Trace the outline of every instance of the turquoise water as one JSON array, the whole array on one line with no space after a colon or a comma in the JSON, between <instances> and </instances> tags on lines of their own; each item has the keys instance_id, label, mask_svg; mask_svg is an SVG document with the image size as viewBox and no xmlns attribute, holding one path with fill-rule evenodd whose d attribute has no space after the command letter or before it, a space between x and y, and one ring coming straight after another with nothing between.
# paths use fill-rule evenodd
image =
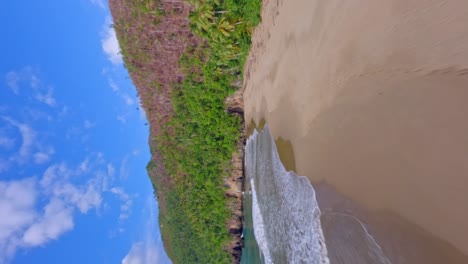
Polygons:
<instances>
[{"instance_id":1,"label":"turquoise water","mask_svg":"<svg viewBox=\"0 0 468 264\"><path fill-rule=\"evenodd\" d=\"M252 208L252 199L250 189L250 184L246 181L245 187L244 198L243 202L244 214L244 228L243 232L244 240L244 247L242 251L241 260L241 264L264 263L264 261L261 257L261 254L257 242L255 238L253 227Z\"/></svg>"},{"instance_id":2,"label":"turquoise water","mask_svg":"<svg viewBox=\"0 0 468 264\"><path fill-rule=\"evenodd\" d=\"M245 264L252 263L302 263L325 264L331 263L364 264L387 264L391 263L361 221L350 212L344 213L327 210L322 213L318 205L315 190L307 178L286 170L281 161L273 138L267 124L262 131L254 131L253 135L248 139L245 149L245 170L246 174L244 198L244 247L242 252L241 263Z\"/></svg>"},{"instance_id":3,"label":"turquoise water","mask_svg":"<svg viewBox=\"0 0 468 264\"><path fill-rule=\"evenodd\" d=\"M253 135L247 140L245 156L246 182L250 183L251 192L245 191L245 203L251 206L253 232L256 243L265 263L329 263L328 257L320 222L320 212L315 196L315 192L307 178L302 176L298 176L293 172L288 172L281 163L275 143L268 127L267 125L262 132L254 131ZM247 248L252 243L250 238L245 238ZM251 232L246 223L246 234ZM248 214L249 208L245 207L244 212ZM246 257L244 263L259 263L257 262L248 262ZM256 251L246 251L246 255Z\"/></svg>"}]
</instances>

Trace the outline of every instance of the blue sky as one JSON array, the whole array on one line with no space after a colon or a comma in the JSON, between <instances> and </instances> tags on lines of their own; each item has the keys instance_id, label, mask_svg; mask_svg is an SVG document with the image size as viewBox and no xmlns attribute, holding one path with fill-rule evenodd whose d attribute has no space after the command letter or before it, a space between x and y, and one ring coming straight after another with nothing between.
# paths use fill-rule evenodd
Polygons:
<instances>
[{"instance_id":1,"label":"blue sky","mask_svg":"<svg viewBox=\"0 0 468 264\"><path fill-rule=\"evenodd\" d=\"M15 263L170 263L163 249L157 221L157 206L146 170L146 165L150 158L145 114L140 107L136 92L123 65L106 2L98 0L76 0L72 1L54 0L36 1L17 0L3 2L0 11L0 33L4 40L0 44L3 54L0 63L0 264Z\"/></svg>"}]
</instances>

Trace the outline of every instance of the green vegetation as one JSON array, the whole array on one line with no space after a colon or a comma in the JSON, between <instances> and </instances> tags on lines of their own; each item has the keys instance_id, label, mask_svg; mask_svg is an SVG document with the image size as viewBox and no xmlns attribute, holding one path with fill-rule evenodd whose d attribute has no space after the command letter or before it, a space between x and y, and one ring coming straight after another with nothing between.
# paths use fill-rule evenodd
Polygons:
<instances>
[{"instance_id":1,"label":"green vegetation","mask_svg":"<svg viewBox=\"0 0 468 264\"><path fill-rule=\"evenodd\" d=\"M187 0L194 8L189 17L189 29L172 30L173 25L183 20L171 15L162 0L124 0L131 11L119 16L115 26L126 65L139 92L150 119L152 130L155 126L150 118L161 120L166 116L168 121L160 122L160 128L152 136L151 140L153 156L160 152L165 169L170 177L171 184L157 176L151 176L160 204L160 219L161 231L167 252L174 263L232 263L232 258L225 249L231 238L227 228L227 221L230 216L223 178L228 176L231 168L230 160L240 137L242 122L241 117L229 114L225 110L224 100L235 91L231 84L242 78L242 69L249 51L251 33L260 20L261 0ZM169 94L173 112L168 114L166 108L152 102L157 94ZM173 67L183 71L184 79L177 82L177 71L168 71L174 78L160 77L164 72L160 67ZM172 49L179 48L184 51L177 65L171 65L172 54L166 55ZM158 164L153 158L147 168L150 175L158 174ZM155 32L156 37L161 36L160 44L155 46L155 40L148 36L147 31ZM199 40L192 40L189 30L196 34ZM170 87L161 81L167 79ZM113 10L119 11L123 9L119 6Z\"/></svg>"},{"instance_id":2,"label":"green vegetation","mask_svg":"<svg viewBox=\"0 0 468 264\"><path fill-rule=\"evenodd\" d=\"M160 222L170 230L164 231L173 235L171 245L172 251L170 255L175 263L231 263L231 257L222 248L230 239L226 226L226 222L229 216L222 180L229 168L229 163L237 141L240 137L241 119L226 112L224 102L225 98L234 91L230 84L240 77L242 67L249 50L251 32L259 20L260 1L245 0L241 1L191 1L196 8L190 17L191 29L207 41L207 47L191 47L180 60L185 74L184 82L173 87L171 98L175 113L158 141L158 147L164 158L164 165L175 182L177 187L168 199L167 206L168 210L166 215L160 218Z\"/></svg>"}]
</instances>

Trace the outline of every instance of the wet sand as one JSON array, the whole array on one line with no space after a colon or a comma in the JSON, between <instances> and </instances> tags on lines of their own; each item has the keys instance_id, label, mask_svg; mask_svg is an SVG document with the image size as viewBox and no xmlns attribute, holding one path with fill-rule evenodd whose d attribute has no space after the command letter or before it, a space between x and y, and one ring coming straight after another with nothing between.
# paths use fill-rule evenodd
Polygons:
<instances>
[{"instance_id":1,"label":"wet sand","mask_svg":"<svg viewBox=\"0 0 468 264\"><path fill-rule=\"evenodd\" d=\"M291 142L297 174L308 176L314 185L324 182L332 186L337 193L354 201L364 211L369 224L383 244L390 243L419 247L418 252L447 259L447 263L468 263L464 255L468 255L468 1L395 0L391 1L341 1L282 0L276 1L265 1L262 13L263 22L254 33L252 50L245 71L244 99L246 120L254 120L257 124L264 117L274 136ZM397 263L424 263L423 257L411 262L396 257L402 254L417 254L408 251L394 252L388 247ZM319 202L324 201L317 190Z\"/></svg>"}]
</instances>

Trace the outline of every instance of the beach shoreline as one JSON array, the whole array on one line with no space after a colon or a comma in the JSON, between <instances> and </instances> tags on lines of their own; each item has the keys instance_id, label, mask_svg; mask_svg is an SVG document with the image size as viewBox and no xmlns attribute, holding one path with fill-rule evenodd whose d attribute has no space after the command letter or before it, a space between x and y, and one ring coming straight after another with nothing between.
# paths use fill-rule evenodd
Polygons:
<instances>
[{"instance_id":1,"label":"beach shoreline","mask_svg":"<svg viewBox=\"0 0 468 264\"><path fill-rule=\"evenodd\" d=\"M463 263L468 252L468 210L464 201L468 190L467 165L468 124L463 120L468 114L468 106L465 102L468 95L468 33L463 27L468 23L468 3L457 1L438 3L427 1L348 2L344 3L297 0L292 2L265 1L262 10L262 22L253 33L252 48L244 72L244 99L246 124L264 119L275 137L291 142L297 173L309 177L315 188L323 182L333 187L338 196L343 196L363 208L375 224L375 233L384 241L394 227L414 234L414 237L400 237L399 241L413 241L421 251L428 250L428 255L452 258L449 263ZM395 217L383 216L387 211Z\"/></svg>"}]
</instances>

